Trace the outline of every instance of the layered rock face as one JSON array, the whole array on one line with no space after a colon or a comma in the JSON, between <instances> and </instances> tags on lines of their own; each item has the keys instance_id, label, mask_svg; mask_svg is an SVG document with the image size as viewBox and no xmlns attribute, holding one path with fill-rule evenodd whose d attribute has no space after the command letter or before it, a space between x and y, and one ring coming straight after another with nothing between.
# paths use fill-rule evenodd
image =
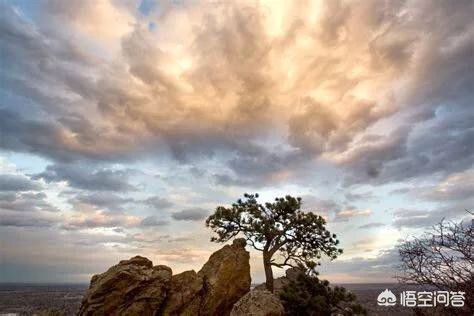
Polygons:
<instances>
[{"instance_id":1,"label":"layered rock face","mask_svg":"<svg viewBox=\"0 0 474 316\"><path fill-rule=\"evenodd\" d=\"M226 246L212 255L209 260L198 273L204 280L204 286L207 290L202 300L202 308L205 313L200 315L225 315L229 314L234 304L244 295L250 290L251 280L250 276L249 253L245 251L240 250L245 248L246 241L237 239L232 246Z\"/></svg>"},{"instance_id":2,"label":"layered rock face","mask_svg":"<svg viewBox=\"0 0 474 316\"><path fill-rule=\"evenodd\" d=\"M171 268L164 266L153 266L150 260L138 256L126 261L122 261L101 275L97 275L92 278L90 287L83 301L79 315L196 315L200 316L223 315L229 315L235 303L250 290L250 275L249 254L245 249L245 240L236 239L232 245L227 245L218 251L212 254L208 261L198 273L194 271L188 271L172 276Z\"/></svg>"},{"instance_id":3,"label":"layered rock face","mask_svg":"<svg viewBox=\"0 0 474 316\"><path fill-rule=\"evenodd\" d=\"M202 277L197 275L195 271L191 270L176 275L172 277L171 287L169 288L167 301L160 310L160 315L193 315L194 312L197 315L196 311L200 310L202 296L204 293L204 281Z\"/></svg>"},{"instance_id":4,"label":"layered rock face","mask_svg":"<svg viewBox=\"0 0 474 316\"><path fill-rule=\"evenodd\" d=\"M240 298L250 290L250 285L251 281L250 276L249 253L244 250L245 244L245 240L236 239L232 245L227 245L218 251L212 254L208 261L199 272L189 271L173 276L168 299L162 311L162 315L228 315L232 309L232 307Z\"/></svg>"},{"instance_id":5,"label":"layered rock face","mask_svg":"<svg viewBox=\"0 0 474 316\"><path fill-rule=\"evenodd\" d=\"M284 316L284 308L277 296L266 290L253 290L242 297L234 306L231 312L230 316Z\"/></svg>"},{"instance_id":6,"label":"layered rock face","mask_svg":"<svg viewBox=\"0 0 474 316\"><path fill-rule=\"evenodd\" d=\"M171 280L172 272L170 268L165 266L153 266L152 262L144 257L137 256L128 260L121 261L119 264L112 267L106 272L92 277L90 287L86 294L78 315L154 315L154 311L160 307L166 298L166 293Z\"/></svg>"}]
</instances>

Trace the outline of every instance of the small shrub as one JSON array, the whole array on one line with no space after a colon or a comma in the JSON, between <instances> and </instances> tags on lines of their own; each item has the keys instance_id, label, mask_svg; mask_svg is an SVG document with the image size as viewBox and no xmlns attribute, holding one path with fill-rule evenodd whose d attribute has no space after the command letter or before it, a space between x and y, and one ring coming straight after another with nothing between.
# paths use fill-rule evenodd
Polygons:
<instances>
[{"instance_id":1,"label":"small shrub","mask_svg":"<svg viewBox=\"0 0 474 316\"><path fill-rule=\"evenodd\" d=\"M336 286L332 288L327 280L320 280L318 277L302 273L294 280L290 281L287 285L283 287L280 297L287 315L301 316L338 315L367 315L366 310L359 304L355 302L356 298L354 294L349 292L343 287Z\"/></svg>"}]
</instances>

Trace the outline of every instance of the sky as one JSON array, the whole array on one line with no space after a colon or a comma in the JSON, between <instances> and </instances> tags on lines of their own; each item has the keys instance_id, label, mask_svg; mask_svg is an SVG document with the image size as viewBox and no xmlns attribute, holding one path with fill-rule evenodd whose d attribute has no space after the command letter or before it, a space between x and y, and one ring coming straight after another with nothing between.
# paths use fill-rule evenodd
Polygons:
<instances>
[{"instance_id":1,"label":"sky","mask_svg":"<svg viewBox=\"0 0 474 316\"><path fill-rule=\"evenodd\" d=\"M175 273L200 267L220 245L209 242L212 234L203 221L219 205L228 205L247 193L259 193L262 203L287 194L303 197L303 208L326 217L330 231L337 234L345 253L334 261L323 261L320 274L332 282L393 282L398 262L397 243L418 235L440 220L465 220L474 202L474 1L159 1L142 0L20 1L0 1L0 282L84 282L119 261L139 254L171 267ZM257 283L263 280L260 252L251 252L252 282Z\"/></svg>"}]
</instances>

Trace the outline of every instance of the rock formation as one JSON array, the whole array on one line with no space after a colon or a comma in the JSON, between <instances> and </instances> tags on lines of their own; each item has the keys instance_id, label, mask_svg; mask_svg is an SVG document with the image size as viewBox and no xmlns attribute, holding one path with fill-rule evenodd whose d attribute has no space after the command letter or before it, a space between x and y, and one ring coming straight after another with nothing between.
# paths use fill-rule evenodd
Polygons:
<instances>
[{"instance_id":1,"label":"rock formation","mask_svg":"<svg viewBox=\"0 0 474 316\"><path fill-rule=\"evenodd\" d=\"M220 250L214 253L203 267L198 274L202 276L204 280L204 285L207 290L202 299L202 305L203 315L224 315L229 314L234 304L244 295L250 290L251 279L250 276L249 253L243 250L246 244L245 240L236 239L232 246L227 245Z\"/></svg>"},{"instance_id":2,"label":"rock formation","mask_svg":"<svg viewBox=\"0 0 474 316\"><path fill-rule=\"evenodd\" d=\"M78 314L81 315L154 315L154 311L160 307L166 298L166 293L171 280L172 272L169 267L159 265L154 267L151 261L143 257L137 256L127 260L123 260L119 264L112 267L106 272L92 277L89 289L84 297L82 305Z\"/></svg>"},{"instance_id":3,"label":"rock formation","mask_svg":"<svg viewBox=\"0 0 474 316\"><path fill-rule=\"evenodd\" d=\"M79 312L79 315L189 315L208 316L215 315L224 316L229 315L235 303L250 290L250 275L249 254L245 249L245 240L236 239L232 245L227 245L212 254L208 261L198 273L194 271L188 271L172 276L171 268L164 266L154 266L150 260L138 256L126 261L122 261L117 265L110 268L107 272L93 277Z\"/></svg>"},{"instance_id":4,"label":"rock formation","mask_svg":"<svg viewBox=\"0 0 474 316\"><path fill-rule=\"evenodd\" d=\"M175 315L199 315L195 312L200 309L201 299L204 287L204 281L202 277L197 275L196 271L191 270L173 276L172 278L171 285L168 292L168 297L165 304L161 309L159 314L168 316Z\"/></svg>"},{"instance_id":5,"label":"rock formation","mask_svg":"<svg viewBox=\"0 0 474 316\"><path fill-rule=\"evenodd\" d=\"M286 286L291 280L296 281L296 280L298 276L301 272L301 270L297 268L290 268L285 271L285 276L274 279L274 289L273 293L277 295L279 295L281 292L284 286ZM264 282L255 287L254 290L266 290L266 286Z\"/></svg>"},{"instance_id":6,"label":"rock formation","mask_svg":"<svg viewBox=\"0 0 474 316\"><path fill-rule=\"evenodd\" d=\"M277 296L266 290L253 290L242 297L234 306L231 312L230 316L280 316L284 315L284 308Z\"/></svg>"},{"instance_id":7,"label":"rock formation","mask_svg":"<svg viewBox=\"0 0 474 316\"><path fill-rule=\"evenodd\" d=\"M169 296L162 311L162 315L229 315L233 305L246 293L250 290L250 275L249 254L245 249L245 240L236 239L232 245L227 245L211 255L208 261L199 272L189 271L173 276Z\"/></svg>"}]
</instances>

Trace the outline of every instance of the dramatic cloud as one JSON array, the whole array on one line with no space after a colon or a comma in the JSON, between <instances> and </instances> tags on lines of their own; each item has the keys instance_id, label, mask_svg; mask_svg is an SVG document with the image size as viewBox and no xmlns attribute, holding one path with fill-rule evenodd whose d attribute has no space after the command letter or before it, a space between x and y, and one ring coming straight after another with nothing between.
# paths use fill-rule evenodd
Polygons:
<instances>
[{"instance_id":1,"label":"dramatic cloud","mask_svg":"<svg viewBox=\"0 0 474 316\"><path fill-rule=\"evenodd\" d=\"M206 218L209 212L209 211L204 209L198 208L189 208L191 209L187 209L177 212L176 212L171 215L173 219L180 221L200 221Z\"/></svg>"},{"instance_id":2,"label":"dramatic cloud","mask_svg":"<svg viewBox=\"0 0 474 316\"><path fill-rule=\"evenodd\" d=\"M368 209L364 210L353 209L349 209L347 210L343 210L336 212L335 216L334 221L346 221L351 218L361 216L369 216L373 213L372 211Z\"/></svg>"},{"instance_id":3,"label":"dramatic cloud","mask_svg":"<svg viewBox=\"0 0 474 316\"><path fill-rule=\"evenodd\" d=\"M341 210L342 206L336 201L328 199L321 199L310 195L311 196L302 196L302 209L310 211L314 211L318 213L323 213L325 214L337 212Z\"/></svg>"},{"instance_id":4,"label":"dramatic cloud","mask_svg":"<svg viewBox=\"0 0 474 316\"><path fill-rule=\"evenodd\" d=\"M143 203L156 209L165 209L169 208L173 206L173 203L166 199L167 198L163 198L156 196L154 196L143 200Z\"/></svg>"},{"instance_id":5,"label":"dramatic cloud","mask_svg":"<svg viewBox=\"0 0 474 316\"><path fill-rule=\"evenodd\" d=\"M172 207L173 203L166 199L155 196L152 196L145 199L139 199L113 193L110 190L106 191L99 191L92 193L79 192L81 193L68 192L64 195L71 195L73 196L67 200L73 205L82 204L86 204L101 209L106 209L113 212L118 211L122 212L136 208L142 208L145 206L158 211Z\"/></svg>"},{"instance_id":6,"label":"dramatic cloud","mask_svg":"<svg viewBox=\"0 0 474 316\"><path fill-rule=\"evenodd\" d=\"M474 170L470 170L460 173L455 173L447 177L435 185L415 188L411 191L412 195L422 197L429 200L442 201L456 201L470 199L474 197Z\"/></svg>"},{"instance_id":7,"label":"dramatic cloud","mask_svg":"<svg viewBox=\"0 0 474 316\"><path fill-rule=\"evenodd\" d=\"M432 213L428 211L424 211L409 209L402 209L396 211L394 215L395 215L394 226L399 227L409 226L414 227L425 226L433 222L431 217L436 217L442 214L438 214Z\"/></svg>"},{"instance_id":8,"label":"dramatic cloud","mask_svg":"<svg viewBox=\"0 0 474 316\"><path fill-rule=\"evenodd\" d=\"M101 211L89 211L75 214L74 217L63 225L63 229L69 230L80 229L106 228L123 227L135 227L142 221L138 217L121 213L113 213Z\"/></svg>"},{"instance_id":9,"label":"dramatic cloud","mask_svg":"<svg viewBox=\"0 0 474 316\"><path fill-rule=\"evenodd\" d=\"M346 201L350 202L364 200L366 201L371 199L375 197L373 195L371 192L357 193L349 192L345 194L345 197Z\"/></svg>"},{"instance_id":10,"label":"dramatic cloud","mask_svg":"<svg viewBox=\"0 0 474 316\"><path fill-rule=\"evenodd\" d=\"M466 208L453 207L452 205L448 206L440 207L433 209L422 210L414 209L401 209L394 212L394 218L393 225L398 228L407 227L414 227L412 228L422 227L424 228L433 226L434 224L438 223L443 220L451 220L456 217L461 218L467 215L466 211L465 213Z\"/></svg>"},{"instance_id":11,"label":"dramatic cloud","mask_svg":"<svg viewBox=\"0 0 474 316\"><path fill-rule=\"evenodd\" d=\"M124 211L124 209L128 203L135 202L135 200L131 198L125 198L109 192L99 192L91 194L80 194L75 197L71 199L71 203L83 203L95 206L99 208L106 208L110 211Z\"/></svg>"},{"instance_id":12,"label":"dramatic cloud","mask_svg":"<svg viewBox=\"0 0 474 316\"><path fill-rule=\"evenodd\" d=\"M431 204L422 209L415 209L405 208L397 209L394 213L394 226L399 227L423 227L430 226L444 219L451 220L454 218L461 218L469 214L464 210L470 210L474 202L474 197L473 174L472 170L468 170L460 173L454 173L446 177L441 179L434 184L414 187L398 190L394 193L403 194L407 194L413 199L429 202Z\"/></svg>"},{"instance_id":13,"label":"dramatic cloud","mask_svg":"<svg viewBox=\"0 0 474 316\"><path fill-rule=\"evenodd\" d=\"M356 283L364 282L369 283L378 283L383 282L390 283L395 282L394 278L398 272L399 260L398 250L395 248L390 249L384 249L374 258L366 258L360 257L347 260L336 260L321 266L321 278L327 278L333 282Z\"/></svg>"},{"instance_id":14,"label":"dramatic cloud","mask_svg":"<svg viewBox=\"0 0 474 316\"><path fill-rule=\"evenodd\" d=\"M31 214L27 216L22 215L18 214L7 214L2 212L0 218L0 226L23 227L43 228L52 226L58 222L56 220L41 216Z\"/></svg>"},{"instance_id":15,"label":"dramatic cloud","mask_svg":"<svg viewBox=\"0 0 474 316\"><path fill-rule=\"evenodd\" d=\"M42 187L39 184L32 181L28 178L23 176L14 175L10 175L4 174L6 175L0 175L0 191L27 191L38 190Z\"/></svg>"},{"instance_id":16,"label":"dramatic cloud","mask_svg":"<svg viewBox=\"0 0 474 316\"><path fill-rule=\"evenodd\" d=\"M47 197L44 193L40 192L41 193L26 193L8 194L0 193L0 210L9 210L23 212L43 211L50 212L58 212L59 209L47 201Z\"/></svg>"},{"instance_id":17,"label":"dramatic cloud","mask_svg":"<svg viewBox=\"0 0 474 316\"><path fill-rule=\"evenodd\" d=\"M362 225L357 228L361 229L365 229L381 227L385 226L385 224L384 223L376 222L372 222L374 223L370 223Z\"/></svg>"},{"instance_id":18,"label":"dramatic cloud","mask_svg":"<svg viewBox=\"0 0 474 316\"><path fill-rule=\"evenodd\" d=\"M462 170L469 167L474 153L467 144L473 135L469 123L473 117L467 105L473 102L472 47L472 5L460 1L455 4L433 3L417 4L339 3L332 5L309 4L268 10L264 7L226 3L201 6L184 3L174 10L160 12L160 27L151 29L145 27L132 7L106 2L100 5L88 1L66 6L52 0L47 6L38 25L25 21L18 13L3 3L2 31L7 35L2 40L10 71L2 72L2 79L11 85L17 83L11 98L26 97L39 115L35 121L13 111L7 101L2 116L2 147L9 150L35 152L57 160L87 158L113 160L164 148L180 161L186 161L192 155L212 156L223 151L235 156L226 161L235 175L216 174L217 183L236 186L259 185L289 178L292 168L321 156L348 169L347 183L398 181L419 175ZM108 43L123 53L123 58L114 59L107 55L96 56L71 42L61 46L57 44L66 41L61 32L48 30L47 16L51 25L64 23L80 36L100 45ZM395 119L409 123L382 134L377 125L390 124ZM263 147L257 144L269 139L284 147ZM453 131L435 137L428 130L447 130ZM292 13L293 19L278 16L279 9ZM62 87L51 95L49 87L54 85ZM91 70L91 76L85 76L83 68ZM358 56L357 62L347 56ZM317 12L316 18L307 12ZM52 66L50 60L59 61Z\"/></svg>"},{"instance_id":19,"label":"dramatic cloud","mask_svg":"<svg viewBox=\"0 0 474 316\"><path fill-rule=\"evenodd\" d=\"M156 216L150 216L145 218L140 222L140 226L145 227L150 227L163 226L169 224L169 222L167 221L158 219Z\"/></svg>"},{"instance_id":20,"label":"dramatic cloud","mask_svg":"<svg viewBox=\"0 0 474 316\"><path fill-rule=\"evenodd\" d=\"M48 166L44 172L34 175L34 179L43 179L48 182L66 181L70 186L86 190L109 191L113 191L118 192L135 190L134 186L128 183L131 170L121 170L101 169L91 170L90 167L78 164L61 164Z\"/></svg>"}]
</instances>

